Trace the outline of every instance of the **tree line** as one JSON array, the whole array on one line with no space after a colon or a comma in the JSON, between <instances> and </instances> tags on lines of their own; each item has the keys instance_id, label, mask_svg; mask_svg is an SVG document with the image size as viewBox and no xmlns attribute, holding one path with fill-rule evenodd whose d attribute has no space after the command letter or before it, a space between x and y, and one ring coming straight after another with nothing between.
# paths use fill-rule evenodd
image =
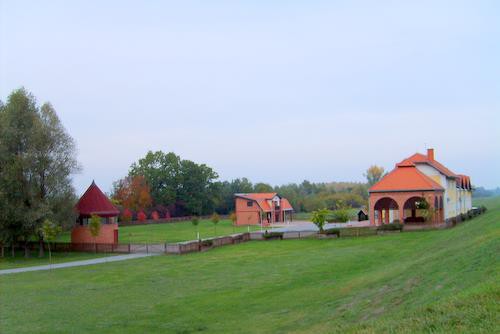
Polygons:
<instances>
[{"instance_id":1,"label":"tree line","mask_svg":"<svg viewBox=\"0 0 500 334\"><path fill-rule=\"evenodd\" d=\"M218 174L210 167L204 164L198 164L189 160L184 160L173 152L165 153L161 151L154 152L150 151L143 158L132 164L126 177L114 182L111 196L117 206L128 213L130 209L136 212L136 217L155 216L163 217L193 215L228 214L234 211L234 194L239 193L264 192L275 192L288 199L296 211L307 212L325 208L332 210L348 207L367 207L368 193L368 188L382 177L384 173L383 167L371 166L366 173L367 183L346 182L312 183L306 180L299 184L294 183L278 186L272 186L266 183L253 183L246 178L239 178L229 181L218 180Z\"/></svg>"}]
</instances>

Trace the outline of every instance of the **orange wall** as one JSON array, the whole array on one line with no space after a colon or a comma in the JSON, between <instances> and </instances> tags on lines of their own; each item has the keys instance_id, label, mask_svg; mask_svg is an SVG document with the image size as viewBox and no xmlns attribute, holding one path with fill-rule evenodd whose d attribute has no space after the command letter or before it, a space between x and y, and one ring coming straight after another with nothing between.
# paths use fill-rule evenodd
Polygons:
<instances>
[{"instance_id":1,"label":"orange wall","mask_svg":"<svg viewBox=\"0 0 500 334\"><path fill-rule=\"evenodd\" d=\"M260 218L259 220L261 210L257 203L253 200L253 206L248 208L247 204L248 200L241 198L236 198L235 209L236 217L237 215L236 225L260 225Z\"/></svg>"},{"instance_id":2,"label":"orange wall","mask_svg":"<svg viewBox=\"0 0 500 334\"><path fill-rule=\"evenodd\" d=\"M112 224L102 224L99 235L94 239L90 233L88 226L84 226L78 225L73 228L71 235L71 243L91 243L114 244L115 240L114 236L115 234L114 230L118 231L118 226L117 222Z\"/></svg>"}]
</instances>

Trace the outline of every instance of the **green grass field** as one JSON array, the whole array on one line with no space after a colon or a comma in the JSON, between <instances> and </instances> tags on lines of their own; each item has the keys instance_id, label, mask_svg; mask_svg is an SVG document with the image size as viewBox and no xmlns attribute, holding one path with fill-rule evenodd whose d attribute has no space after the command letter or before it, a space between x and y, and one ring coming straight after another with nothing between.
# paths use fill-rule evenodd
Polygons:
<instances>
[{"instance_id":1,"label":"green grass field","mask_svg":"<svg viewBox=\"0 0 500 334\"><path fill-rule=\"evenodd\" d=\"M312 239L250 242L182 256L162 256L83 267L0 276L0 327L2 333L192 333L196 332L217 333L488 333L500 332L500 198L484 200L490 210L483 215L448 230L403 233L383 236L321 240Z\"/></svg>"},{"instance_id":2,"label":"green grass field","mask_svg":"<svg viewBox=\"0 0 500 334\"><path fill-rule=\"evenodd\" d=\"M6 249L5 257L3 258L0 257L0 270L7 269L25 267L43 265L49 264L49 256L48 251L46 251L43 258L38 258L38 252L32 252L31 257L27 258L24 257L24 251L17 251L15 257L11 257L10 250ZM62 252L53 253L51 261L52 264L73 261L86 260L88 259L106 256L111 256L108 254L96 253L98 254L90 253Z\"/></svg>"},{"instance_id":3,"label":"green grass field","mask_svg":"<svg viewBox=\"0 0 500 334\"><path fill-rule=\"evenodd\" d=\"M119 243L159 243L184 241L196 239L196 228L190 221L174 223L142 225L120 227L119 232ZM247 226L237 226L233 227L231 220L222 220L218 223L215 231L213 222L206 220L200 220L198 227L201 238L206 238L216 236L228 235L233 233L244 232L248 231ZM66 232L58 240L70 242L70 233ZM261 229L257 226L250 226L250 231Z\"/></svg>"}]
</instances>

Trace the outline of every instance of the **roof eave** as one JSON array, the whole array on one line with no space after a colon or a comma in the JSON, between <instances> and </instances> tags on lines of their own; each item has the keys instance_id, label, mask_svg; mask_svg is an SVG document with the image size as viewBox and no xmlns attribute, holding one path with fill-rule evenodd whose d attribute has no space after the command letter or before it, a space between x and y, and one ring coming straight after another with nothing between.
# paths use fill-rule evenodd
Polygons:
<instances>
[{"instance_id":1,"label":"roof eave","mask_svg":"<svg viewBox=\"0 0 500 334\"><path fill-rule=\"evenodd\" d=\"M384 190L369 190L369 193L375 193L394 192L416 192L429 191L433 191L444 192L444 188L440 189L428 188L426 189L410 189Z\"/></svg>"}]
</instances>

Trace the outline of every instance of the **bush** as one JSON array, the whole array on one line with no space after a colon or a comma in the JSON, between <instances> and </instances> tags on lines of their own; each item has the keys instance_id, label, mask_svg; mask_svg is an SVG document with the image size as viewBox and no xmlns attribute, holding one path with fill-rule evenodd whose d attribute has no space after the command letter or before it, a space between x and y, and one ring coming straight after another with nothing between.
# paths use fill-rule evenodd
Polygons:
<instances>
[{"instance_id":1,"label":"bush","mask_svg":"<svg viewBox=\"0 0 500 334\"><path fill-rule=\"evenodd\" d=\"M151 218L154 220L159 220L159 213L157 211L153 211L151 214Z\"/></svg>"},{"instance_id":2,"label":"bush","mask_svg":"<svg viewBox=\"0 0 500 334\"><path fill-rule=\"evenodd\" d=\"M147 218L146 214L142 211L141 211L137 214L137 218L139 222L140 221L142 222L146 220Z\"/></svg>"},{"instance_id":3,"label":"bush","mask_svg":"<svg viewBox=\"0 0 500 334\"><path fill-rule=\"evenodd\" d=\"M461 215L460 213L460 221L462 221L462 222L467 220L468 219L468 215L462 213Z\"/></svg>"},{"instance_id":4,"label":"bush","mask_svg":"<svg viewBox=\"0 0 500 334\"><path fill-rule=\"evenodd\" d=\"M125 208L121 215L121 220L125 222L127 222L131 221L133 215L131 211L127 208Z\"/></svg>"},{"instance_id":5,"label":"bush","mask_svg":"<svg viewBox=\"0 0 500 334\"><path fill-rule=\"evenodd\" d=\"M378 231L395 231L399 230L400 232L403 228L403 225L399 223L393 223L391 224L384 224L378 227L377 228Z\"/></svg>"},{"instance_id":6,"label":"bush","mask_svg":"<svg viewBox=\"0 0 500 334\"><path fill-rule=\"evenodd\" d=\"M351 209L349 208L343 208L335 211L334 210L333 217L333 218L335 222L344 223L348 222L352 218L351 215Z\"/></svg>"},{"instance_id":7,"label":"bush","mask_svg":"<svg viewBox=\"0 0 500 334\"><path fill-rule=\"evenodd\" d=\"M483 205L479 208L481 209L481 213L485 213L487 211L487 207Z\"/></svg>"},{"instance_id":8,"label":"bush","mask_svg":"<svg viewBox=\"0 0 500 334\"><path fill-rule=\"evenodd\" d=\"M263 235L263 238L266 239L280 238L281 240L283 237L283 232L270 232L266 231Z\"/></svg>"},{"instance_id":9,"label":"bush","mask_svg":"<svg viewBox=\"0 0 500 334\"><path fill-rule=\"evenodd\" d=\"M337 237L340 237L340 229L336 228L331 228L333 229L327 229L323 231L323 234L330 235L337 235Z\"/></svg>"}]
</instances>

